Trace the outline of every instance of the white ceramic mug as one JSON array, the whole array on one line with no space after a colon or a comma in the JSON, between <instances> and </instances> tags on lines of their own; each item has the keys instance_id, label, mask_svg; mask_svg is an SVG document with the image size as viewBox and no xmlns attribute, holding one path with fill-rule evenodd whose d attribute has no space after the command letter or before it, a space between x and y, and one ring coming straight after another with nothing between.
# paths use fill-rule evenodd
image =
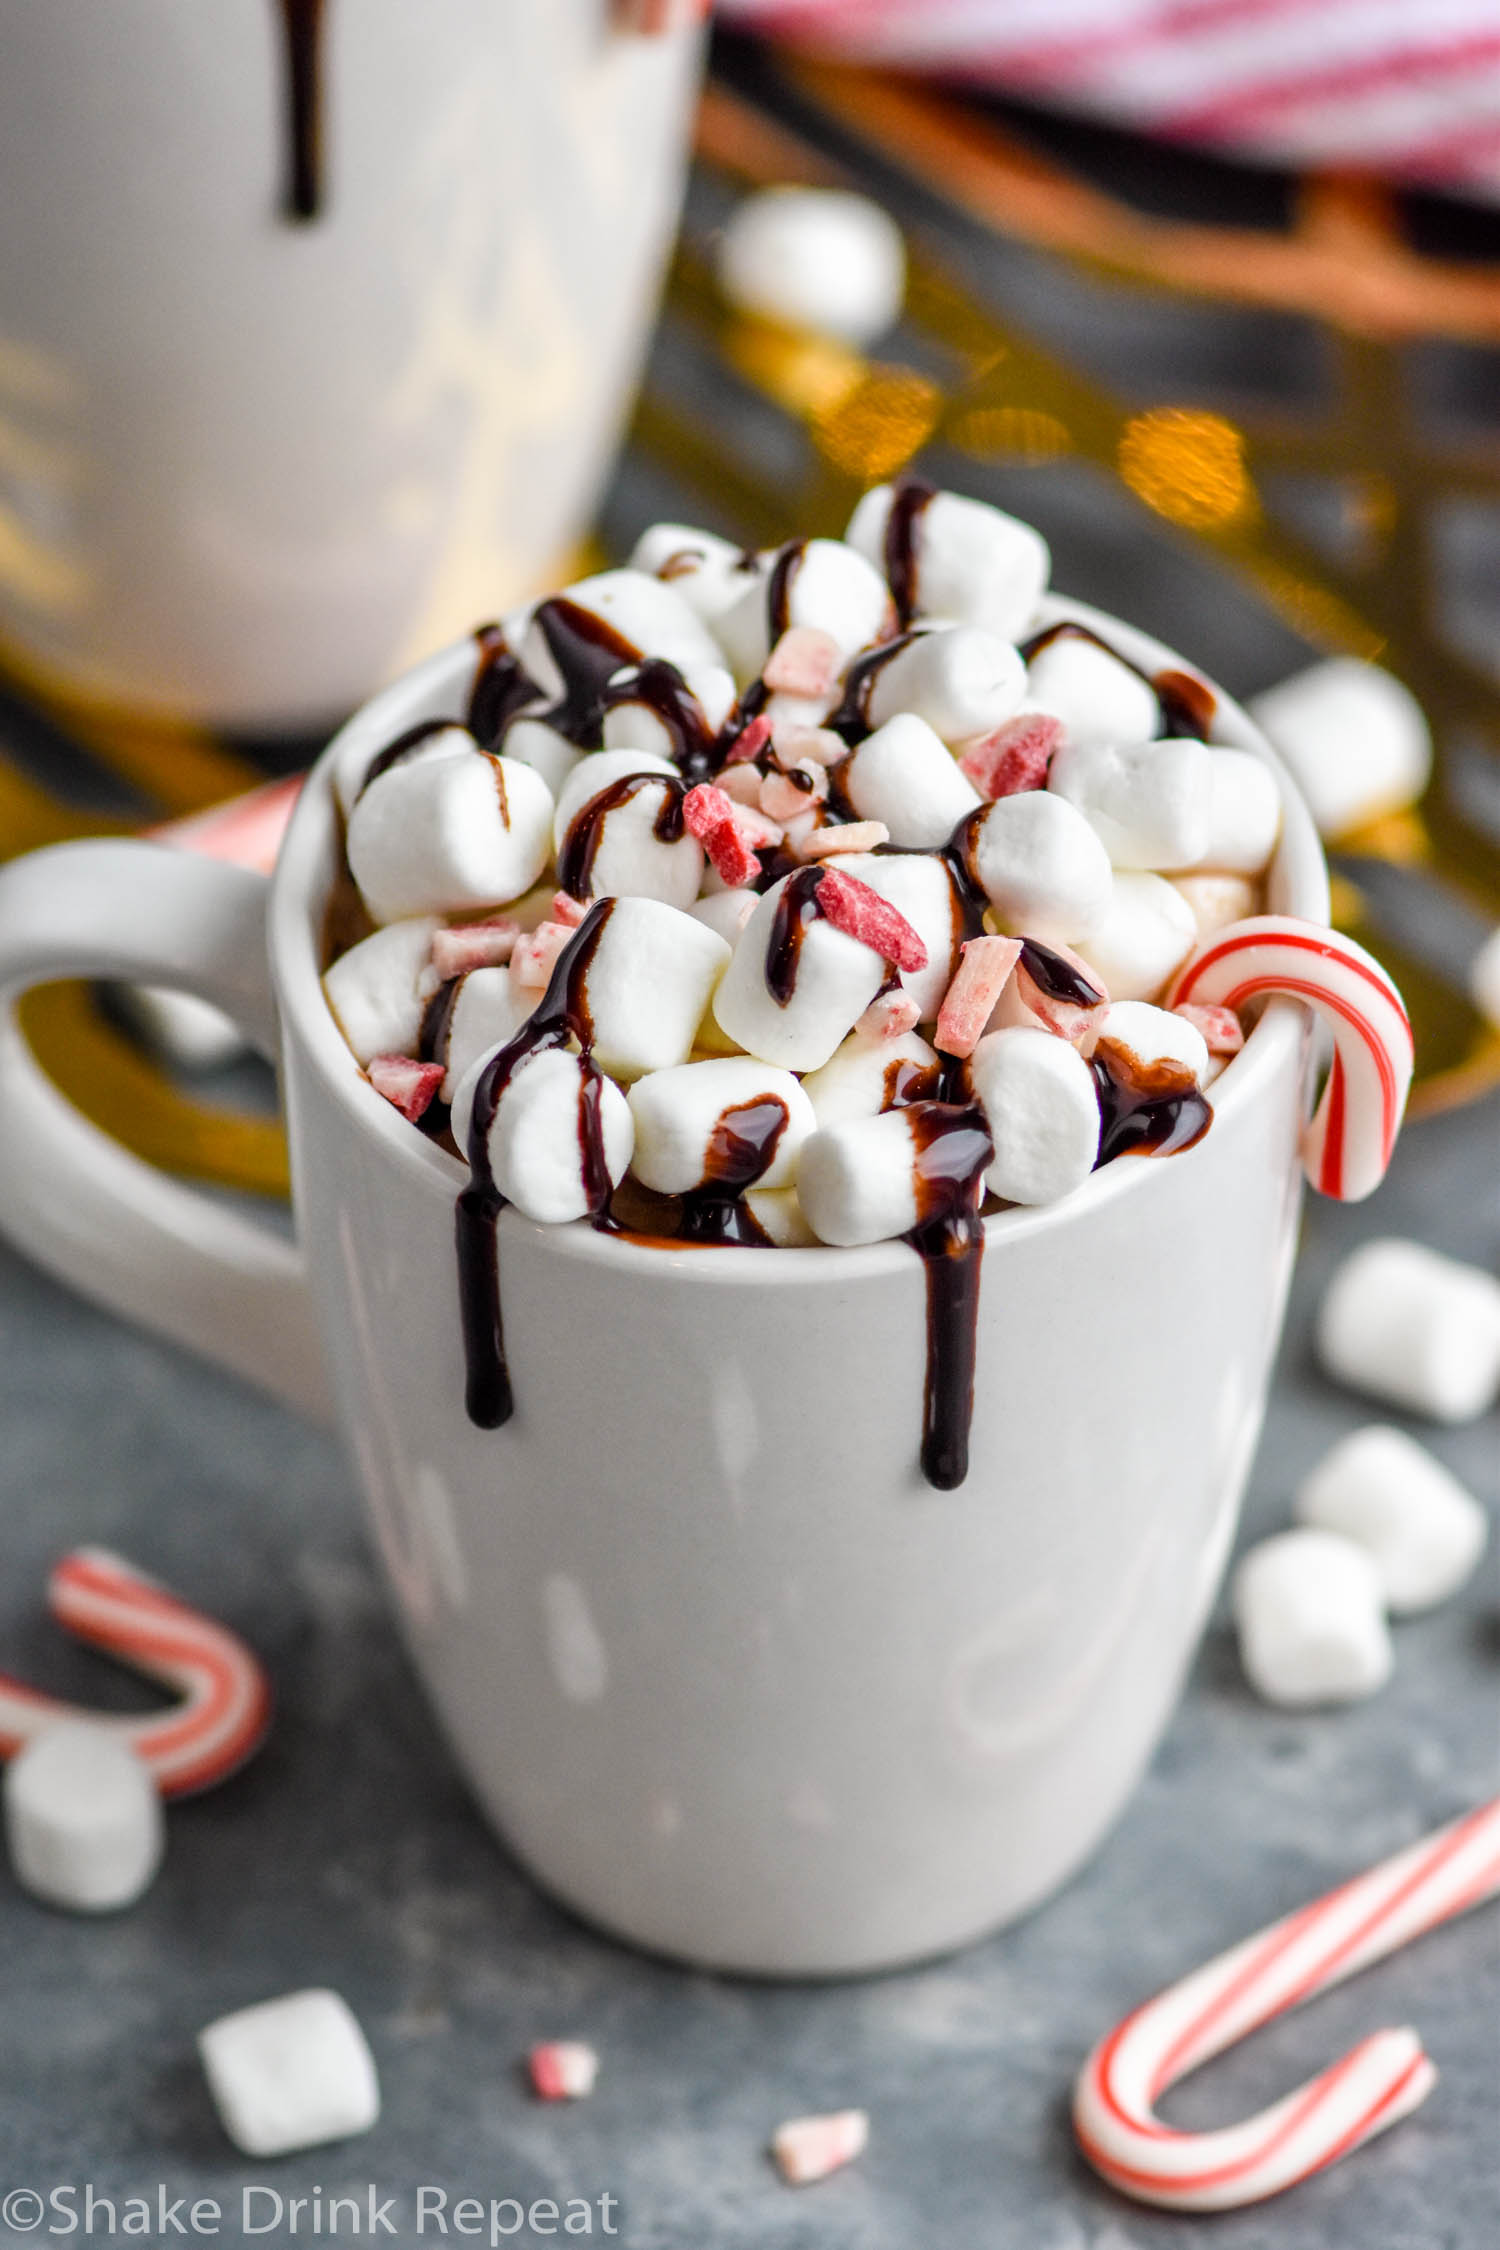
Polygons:
<instances>
[{"instance_id":1,"label":"white ceramic mug","mask_svg":"<svg viewBox=\"0 0 1500 2250\"><path fill-rule=\"evenodd\" d=\"M666 1249L502 1214L499 1259L516 1418L488 1433L465 1418L453 1209L467 1173L369 1088L325 1007L319 982L320 920L339 842L329 776L336 743L307 785L268 897L256 878L134 843L59 846L0 873L0 1224L44 1263L96 1297L305 1404L314 1403L322 1345L406 1641L477 1797L536 1879L593 1921L657 1951L734 1970L814 1975L887 1967L961 1944L1038 1902L1092 1850L1131 1792L1172 1707L1220 1575L1263 1411L1293 1252L1309 1041L1297 1007L1273 1003L1214 1092L1212 1129L1185 1155L1117 1159L1063 1204L991 1218L982 1269L972 1469L959 1491L935 1492L920 1477L925 1300L922 1261L901 1241L855 1250ZM46 977L81 973L173 983L229 1009L282 1064L300 1246L295 1250L144 1168L71 1112L30 1062L11 1013L17 992ZM461 710L474 656L469 643L440 655L370 704L344 731L374 750L419 717ZM1327 920L1326 876L1312 826L1282 773L1288 815L1269 890L1272 908ZM1150 672L1179 661L1152 641L1074 605L1051 605L1101 628ZM1271 756L1245 715L1222 701L1215 738Z\"/></svg>"},{"instance_id":2,"label":"white ceramic mug","mask_svg":"<svg viewBox=\"0 0 1500 2250\"><path fill-rule=\"evenodd\" d=\"M289 124L279 0L0 0L0 652L45 690L113 708L266 730L328 725L414 661L555 571L590 518L638 367L678 206L702 41L691 31L643 39L609 29L609 0L354 0L324 7L325 209L312 225L281 218Z\"/></svg>"}]
</instances>

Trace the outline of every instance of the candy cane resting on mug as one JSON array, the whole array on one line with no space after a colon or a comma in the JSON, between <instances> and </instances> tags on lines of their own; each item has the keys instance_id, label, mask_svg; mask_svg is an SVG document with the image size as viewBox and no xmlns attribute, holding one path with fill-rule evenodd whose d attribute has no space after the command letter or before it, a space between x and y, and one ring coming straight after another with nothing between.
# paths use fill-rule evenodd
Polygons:
<instances>
[{"instance_id":1,"label":"candy cane resting on mug","mask_svg":"<svg viewBox=\"0 0 1500 2250\"><path fill-rule=\"evenodd\" d=\"M7 1757L58 1721L87 1719L122 1735L153 1776L163 1796L176 1797L204 1790L226 1779L258 1749L269 1724L272 1697L263 1667L245 1644L223 1626L187 1605L117 1556L96 1548L79 1548L66 1555L50 1575L47 1592L49 1613L70 1634L177 1692L178 1702L170 1709L127 1718L88 1712L0 1673L0 1756Z\"/></svg>"},{"instance_id":2,"label":"candy cane resting on mug","mask_svg":"<svg viewBox=\"0 0 1500 2250\"><path fill-rule=\"evenodd\" d=\"M1217 1006L1238 1010L1260 996L1286 996L1306 1001L1330 1028L1336 1049L1327 1085L1303 1137L1303 1164L1312 1186L1338 1200L1359 1201L1375 1190L1387 1169L1405 1106L1413 1065L1412 1031L1398 991L1378 962L1354 941L1338 932L1286 916L1266 914L1231 925L1200 948L1179 973L1166 999L1166 1007Z\"/></svg>"},{"instance_id":3,"label":"candy cane resting on mug","mask_svg":"<svg viewBox=\"0 0 1500 2250\"><path fill-rule=\"evenodd\" d=\"M1233 1948L1134 2011L1093 2049L1074 2087L1073 2118L1079 2145L1092 2166L1112 2185L1140 2202L1184 2210L1228 2209L1264 2199L1313 2175L1419 2107L1438 2075L1413 2028L1385 2029L1372 2034L1333 2065L1251 2119L1215 2132L1178 2132L1158 2121L1153 2105L1172 2084L1246 2035L1456 1915L1500 1894L1500 1799L1493 1800Z\"/></svg>"}]
</instances>

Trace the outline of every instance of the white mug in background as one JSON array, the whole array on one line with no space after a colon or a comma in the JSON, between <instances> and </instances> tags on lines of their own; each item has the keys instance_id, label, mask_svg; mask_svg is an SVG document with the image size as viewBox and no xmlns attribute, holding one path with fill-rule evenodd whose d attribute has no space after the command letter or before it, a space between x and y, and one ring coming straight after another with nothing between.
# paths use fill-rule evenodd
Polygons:
<instances>
[{"instance_id":1,"label":"white mug in background","mask_svg":"<svg viewBox=\"0 0 1500 2250\"><path fill-rule=\"evenodd\" d=\"M426 652L553 575L592 513L639 366L680 196L702 40L691 30L651 39L615 32L604 0L0 0L0 658L47 693L126 712L269 730L325 725ZM316 199L318 215L298 221L286 206Z\"/></svg>"},{"instance_id":2,"label":"white mug in background","mask_svg":"<svg viewBox=\"0 0 1500 2250\"><path fill-rule=\"evenodd\" d=\"M958 1491L935 1492L918 1470L926 1344L924 1264L903 1241L850 1251L659 1247L502 1213L498 1257L516 1416L491 1432L467 1420L453 1220L467 1172L370 1089L326 1008L319 980L322 916L340 845L330 762L355 737L373 752L418 719L462 710L475 656L471 642L435 657L361 711L313 773L268 894L257 877L138 843L63 845L0 872L0 1225L44 1264L104 1302L304 1404L316 1402L322 1346L404 1635L456 1754L494 1824L541 1883L594 1922L661 1953L732 1970L788 1975L886 1968L954 1947L1038 1903L1091 1852L1132 1791L1172 1708L1220 1576L1263 1412L1294 1248L1310 1044L1301 1010L1273 1001L1214 1092L1212 1129L1170 1160L1121 1157L1060 1205L990 1218L982 1263L971 1472ZM38 1071L13 1022L16 996L44 978L81 974L171 983L224 1006L282 1064L299 1242L296 1250L137 1163L73 1112ZM1271 908L1326 922L1327 878L1312 825L1282 772L1287 818L1269 884ZM1046 612L1090 622L1151 673L1180 661L1145 636L1057 601ZM1221 699L1214 737L1276 761L1244 713Z\"/></svg>"}]
</instances>

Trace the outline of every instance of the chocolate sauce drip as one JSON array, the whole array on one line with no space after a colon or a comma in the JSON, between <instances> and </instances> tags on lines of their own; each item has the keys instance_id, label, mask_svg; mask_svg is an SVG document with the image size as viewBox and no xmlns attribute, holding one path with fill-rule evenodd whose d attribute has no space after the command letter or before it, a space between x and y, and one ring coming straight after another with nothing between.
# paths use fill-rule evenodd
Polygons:
<instances>
[{"instance_id":1,"label":"chocolate sauce drip","mask_svg":"<svg viewBox=\"0 0 1500 2250\"><path fill-rule=\"evenodd\" d=\"M980 1270L985 1238L980 1211L985 1173L993 1157L993 1144L981 1109L971 1102L924 1100L910 1104L918 1222L905 1238L925 1261L927 1294L927 1349L921 1465L927 1481L939 1490L955 1490L967 1477L976 1359Z\"/></svg>"},{"instance_id":2,"label":"chocolate sauce drip","mask_svg":"<svg viewBox=\"0 0 1500 2250\"><path fill-rule=\"evenodd\" d=\"M846 673L844 691L840 703L825 723L852 747L864 740L872 730L869 714L869 703L880 672L916 636L910 630L868 651L851 663Z\"/></svg>"},{"instance_id":3,"label":"chocolate sauce drip","mask_svg":"<svg viewBox=\"0 0 1500 2250\"><path fill-rule=\"evenodd\" d=\"M710 780L723 761L719 741L707 724L702 708L677 667L662 658L651 658L641 663L631 679L606 688L603 699L604 708L637 702L650 710L668 731L671 756L690 786Z\"/></svg>"},{"instance_id":4,"label":"chocolate sauce drip","mask_svg":"<svg viewBox=\"0 0 1500 2250\"><path fill-rule=\"evenodd\" d=\"M285 217L302 223L318 217L323 201L322 123L323 119L322 67L325 0L280 0L287 106L286 180L283 204Z\"/></svg>"},{"instance_id":5,"label":"chocolate sauce drip","mask_svg":"<svg viewBox=\"0 0 1500 2250\"><path fill-rule=\"evenodd\" d=\"M713 771L718 772L728 763L733 747L754 719L760 715L769 699L770 692L762 678L756 678L745 690L726 719L716 742L716 763ZM754 762L761 766L763 759L758 759Z\"/></svg>"},{"instance_id":6,"label":"chocolate sauce drip","mask_svg":"<svg viewBox=\"0 0 1500 2250\"><path fill-rule=\"evenodd\" d=\"M663 843L677 842L684 833L683 805L687 784L680 778L652 773L627 774L599 792L581 808L568 829L557 862L557 888L581 902L591 895L593 867L608 815L646 788L657 787L664 791L662 804L653 822L653 834Z\"/></svg>"},{"instance_id":7,"label":"chocolate sauce drip","mask_svg":"<svg viewBox=\"0 0 1500 2250\"><path fill-rule=\"evenodd\" d=\"M727 1108L717 1120L708 1142L704 1184L684 1197L678 1234L685 1241L723 1246L766 1246L770 1240L741 1199L746 1189L753 1186L770 1167L788 1122L788 1107L779 1097L767 1095Z\"/></svg>"},{"instance_id":8,"label":"chocolate sauce drip","mask_svg":"<svg viewBox=\"0 0 1500 2250\"><path fill-rule=\"evenodd\" d=\"M446 730L456 722L447 719L437 718L420 722L405 730L373 757L363 776L357 796L362 795L374 782L400 762L424 741Z\"/></svg>"},{"instance_id":9,"label":"chocolate sauce drip","mask_svg":"<svg viewBox=\"0 0 1500 2250\"><path fill-rule=\"evenodd\" d=\"M418 1060L429 1063L441 1063L446 1070L454 1010L464 978L460 975L447 980L439 986L426 1003L420 1025L418 1041Z\"/></svg>"},{"instance_id":10,"label":"chocolate sauce drip","mask_svg":"<svg viewBox=\"0 0 1500 2250\"><path fill-rule=\"evenodd\" d=\"M772 996L782 1008L788 1005L795 991L802 945L807 927L822 914L817 894L827 871L822 865L801 865L789 878L777 902L766 953L765 979Z\"/></svg>"},{"instance_id":11,"label":"chocolate sauce drip","mask_svg":"<svg viewBox=\"0 0 1500 2250\"><path fill-rule=\"evenodd\" d=\"M497 622L478 626L473 636L479 651L465 722L482 749L497 749L508 724L522 709L541 698L542 691L510 648L503 629Z\"/></svg>"},{"instance_id":12,"label":"chocolate sauce drip","mask_svg":"<svg viewBox=\"0 0 1500 2250\"><path fill-rule=\"evenodd\" d=\"M795 539L785 543L778 551L767 584L767 619L769 639L772 648L788 629L790 620L790 600L793 583L805 557L806 539Z\"/></svg>"},{"instance_id":13,"label":"chocolate sauce drip","mask_svg":"<svg viewBox=\"0 0 1500 2250\"><path fill-rule=\"evenodd\" d=\"M1191 1147L1208 1131L1214 1113L1198 1086L1183 1084L1181 1065L1169 1063L1128 1070L1108 1052L1103 1042L1090 1062L1100 1099L1102 1126L1096 1169L1122 1155L1169 1156Z\"/></svg>"},{"instance_id":14,"label":"chocolate sauce drip","mask_svg":"<svg viewBox=\"0 0 1500 2250\"><path fill-rule=\"evenodd\" d=\"M563 680L561 699L537 715L555 731L581 750L600 748L607 682L622 667L640 665L642 652L605 621L565 597L556 596L540 604L532 617Z\"/></svg>"},{"instance_id":15,"label":"chocolate sauce drip","mask_svg":"<svg viewBox=\"0 0 1500 2250\"><path fill-rule=\"evenodd\" d=\"M903 480L893 493L884 534L884 571L902 629L908 627L915 612L917 587L916 536L921 517L935 495L935 488L923 479L911 478Z\"/></svg>"},{"instance_id":16,"label":"chocolate sauce drip","mask_svg":"<svg viewBox=\"0 0 1500 2250\"><path fill-rule=\"evenodd\" d=\"M578 1108L578 1131L584 1183L593 1223L607 1228L610 1185L601 1125L602 1077L590 1057L594 1026L587 1006L586 979L614 902L597 901L557 959L542 1001L524 1026L485 1066L475 1088L467 1150L471 1182L457 1198L455 1221L461 1319L466 1361L466 1407L471 1420L481 1428L498 1428L512 1417L514 1402L504 1344L496 1227L505 1199L495 1185L489 1157L489 1136L501 1099L517 1068L532 1055L578 1041L583 1065Z\"/></svg>"},{"instance_id":17,"label":"chocolate sauce drip","mask_svg":"<svg viewBox=\"0 0 1500 2250\"><path fill-rule=\"evenodd\" d=\"M1159 705L1162 736L1206 739L1216 711L1216 698L1204 681L1178 670L1166 669L1152 676L1102 636L1083 624L1062 621L1041 631L1019 644L1019 652L1028 665L1039 652L1063 637L1081 638L1104 650L1153 689Z\"/></svg>"},{"instance_id":18,"label":"chocolate sauce drip","mask_svg":"<svg viewBox=\"0 0 1500 2250\"><path fill-rule=\"evenodd\" d=\"M954 892L955 938L959 943L982 934L989 900L972 871L976 836L989 809L986 804L963 816L939 854L948 869ZM884 852L892 847L879 847Z\"/></svg>"},{"instance_id":19,"label":"chocolate sauce drip","mask_svg":"<svg viewBox=\"0 0 1500 2250\"><path fill-rule=\"evenodd\" d=\"M1051 999L1086 1008L1102 1004L1106 997L1105 993L1055 951L1038 940L1024 937L1021 942L1020 962L1038 989Z\"/></svg>"}]
</instances>

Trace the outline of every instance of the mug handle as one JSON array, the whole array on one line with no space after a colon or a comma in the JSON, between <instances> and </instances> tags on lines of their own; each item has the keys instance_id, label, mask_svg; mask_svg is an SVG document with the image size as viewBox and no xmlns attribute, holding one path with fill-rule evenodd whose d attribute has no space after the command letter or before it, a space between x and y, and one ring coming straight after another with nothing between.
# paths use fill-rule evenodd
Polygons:
<instances>
[{"instance_id":1,"label":"mug handle","mask_svg":"<svg viewBox=\"0 0 1500 2250\"><path fill-rule=\"evenodd\" d=\"M298 1247L142 1162L85 1119L42 1072L20 1030L15 1005L26 989L52 980L96 977L163 984L208 1000L230 1016L250 1044L274 1062L278 1031L266 949L266 877L149 842L102 840L65 843L29 854L0 869L0 1230L41 1266L108 1309L218 1363L306 1415L331 1420L325 1362Z\"/></svg>"}]
</instances>

